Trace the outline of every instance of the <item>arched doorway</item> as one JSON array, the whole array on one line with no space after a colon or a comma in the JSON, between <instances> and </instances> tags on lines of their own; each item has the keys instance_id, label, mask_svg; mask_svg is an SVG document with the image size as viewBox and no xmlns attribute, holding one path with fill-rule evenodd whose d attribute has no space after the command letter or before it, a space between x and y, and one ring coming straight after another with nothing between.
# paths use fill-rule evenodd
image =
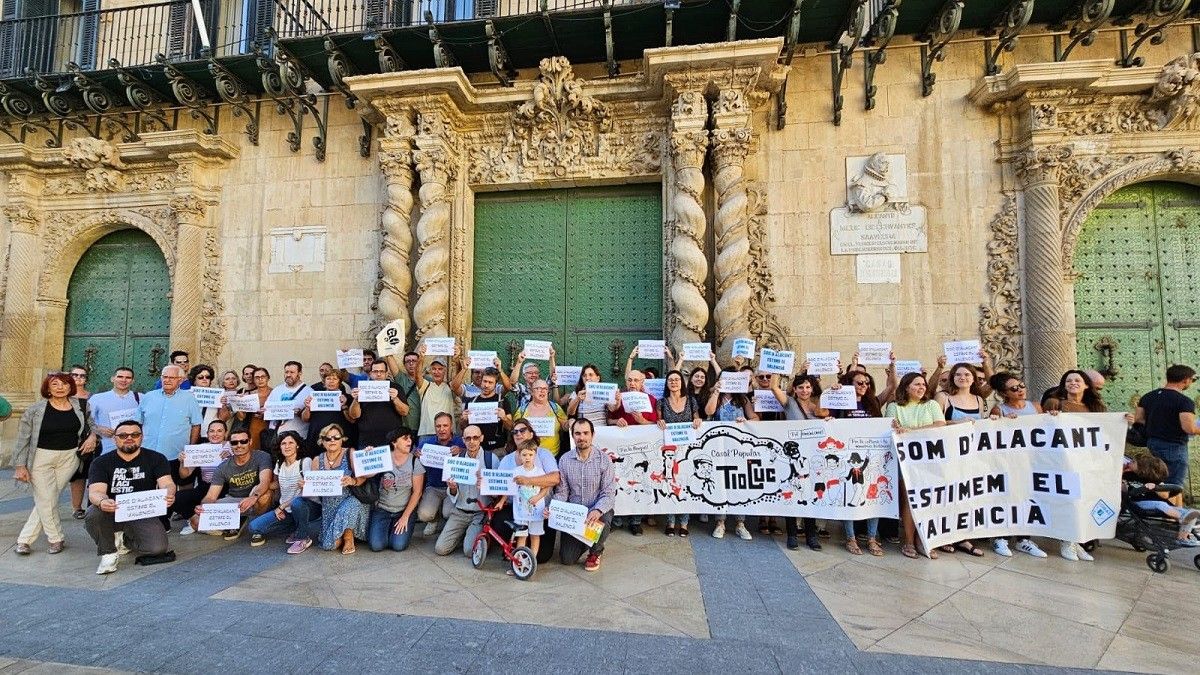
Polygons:
<instances>
[{"instance_id":1,"label":"arched doorway","mask_svg":"<svg viewBox=\"0 0 1200 675\"><path fill-rule=\"evenodd\" d=\"M69 284L63 364L86 364L91 371L90 390L101 391L110 388L109 377L115 368L124 365L134 368L136 389L143 390L153 386L160 368L165 365L168 351L171 306L170 297L170 276L163 254L150 236L136 229L126 229L107 235L91 246L82 257L73 272Z\"/></svg>"}]
</instances>

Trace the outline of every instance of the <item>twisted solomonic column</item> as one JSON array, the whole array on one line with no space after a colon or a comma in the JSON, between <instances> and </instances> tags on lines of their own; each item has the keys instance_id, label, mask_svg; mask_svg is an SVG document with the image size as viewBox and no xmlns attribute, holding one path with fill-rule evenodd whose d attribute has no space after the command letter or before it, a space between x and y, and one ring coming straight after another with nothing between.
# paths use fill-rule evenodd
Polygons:
<instances>
[{"instance_id":1,"label":"twisted solomonic column","mask_svg":"<svg viewBox=\"0 0 1200 675\"><path fill-rule=\"evenodd\" d=\"M414 270L418 297L413 313L416 341L428 336L440 337L448 335L450 236L452 209L452 194L450 188L454 175L446 147L436 144L425 144L418 140L418 149L413 155L421 181L419 192L421 211L416 227L419 257Z\"/></svg>"},{"instance_id":2,"label":"twisted solomonic column","mask_svg":"<svg viewBox=\"0 0 1200 675\"><path fill-rule=\"evenodd\" d=\"M719 128L711 132L714 165L713 180L717 203L714 225L716 250L715 273L717 299L714 311L717 351L725 356L731 348L733 339L750 335L748 313L752 296L750 281L751 254L748 233L749 218L747 188L744 176L744 162L749 150L752 134L748 127Z\"/></svg>"},{"instance_id":3,"label":"twisted solomonic column","mask_svg":"<svg viewBox=\"0 0 1200 675\"><path fill-rule=\"evenodd\" d=\"M709 264L704 251L707 231L707 217L700 201L705 182L703 166L708 146L708 133L704 128L707 116L707 105L701 92L681 92L672 108L673 128L669 141L674 177L671 198L671 211L675 226L670 246L673 271L670 290L675 315L670 337L673 344L679 346L685 343L704 341L709 315L706 291Z\"/></svg>"},{"instance_id":4,"label":"twisted solomonic column","mask_svg":"<svg viewBox=\"0 0 1200 675\"><path fill-rule=\"evenodd\" d=\"M377 305L381 322L385 324L399 318L408 318L409 297L413 281L410 269L410 252L414 243L410 225L413 202L412 188L414 179L412 149L413 124L405 115L389 116L384 138L380 142L379 162L386 179L386 203L381 219L383 237L380 255L380 286Z\"/></svg>"}]
</instances>

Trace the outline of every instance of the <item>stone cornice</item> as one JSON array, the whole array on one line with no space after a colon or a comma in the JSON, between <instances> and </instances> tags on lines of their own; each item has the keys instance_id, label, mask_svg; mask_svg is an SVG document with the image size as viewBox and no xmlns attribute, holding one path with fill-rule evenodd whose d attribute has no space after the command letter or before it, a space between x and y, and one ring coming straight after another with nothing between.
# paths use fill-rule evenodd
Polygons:
<instances>
[{"instance_id":1,"label":"stone cornice","mask_svg":"<svg viewBox=\"0 0 1200 675\"><path fill-rule=\"evenodd\" d=\"M985 77L969 93L969 100L982 107L989 107L995 104L1018 99L1032 91L1049 89L1067 91L1113 95L1126 95L1146 92L1153 88L1161 71L1156 68L1122 68L1115 65L1111 59L1097 60L1019 64L999 74Z\"/></svg>"},{"instance_id":2,"label":"stone cornice","mask_svg":"<svg viewBox=\"0 0 1200 675\"><path fill-rule=\"evenodd\" d=\"M137 142L115 144L121 160L129 164L175 161L181 154L223 162L237 158L239 151L236 145L216 135L205 134L195 128L175 131L143 132ZM8 143L0 145L0 167L37 168L58 168L63 166L64 148L41 148L24 144Z\"/></svg>"}]
</instances>

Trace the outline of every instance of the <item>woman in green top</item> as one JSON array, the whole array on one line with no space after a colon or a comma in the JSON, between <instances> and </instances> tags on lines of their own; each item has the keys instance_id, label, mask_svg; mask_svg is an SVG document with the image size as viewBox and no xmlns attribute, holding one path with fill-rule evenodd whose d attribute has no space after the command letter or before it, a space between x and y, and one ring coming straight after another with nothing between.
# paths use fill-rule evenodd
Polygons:
<instances>
[{"instance_id":1,"label":"woman in green top","mask_svg":"<svg viewBox=\"0 0 1200 675\"><path fill-rule=\"evenodd\" d=\"M946 422L940 405L930 397L928 383L921 373L912 372L904 375L897 388L895 401L888 403L884 410L884 416L893 418L893 427L897 433L924 428L944 426ZM905 485L902 476L899 481L900 507L900 517L903 529L903 544L900 550L904 556L915 559L918 555L915 546L915 524L909 507ZM937 559L937 552L932 550L927 552L931 559Z\"/></svg>"}]
</instances>

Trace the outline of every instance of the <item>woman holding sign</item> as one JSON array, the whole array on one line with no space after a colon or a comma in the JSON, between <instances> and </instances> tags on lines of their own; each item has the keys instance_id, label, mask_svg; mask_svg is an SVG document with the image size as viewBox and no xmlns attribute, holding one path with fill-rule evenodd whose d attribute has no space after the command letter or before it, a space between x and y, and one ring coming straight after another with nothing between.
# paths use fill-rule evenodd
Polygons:
<instances>
[{"instance_id":1,"label":"woman holding sign","mask_svg":"<svg viewBox=\"0 0 1200 675\"><path fill-rule=\"evenodd\" d=\"M549 400L549 383L544 380L536 380L531 387L531 400L512 414L513 421L525 419L536 432L540 440L540 445L557 457L560 450L559 430L565 428L567 413L555 402Z\"/></svg>"},{"instance_id":2,"label":"woman holding sign","mask_svg":"<svg viewBox=\"0 0 1200 675\"><path fill-rule=\"evenodd\" d=\"M713 388L705 405L705 414L713 421L741 423L748 420L758 421L758 415L754 412L752 399L743 392L722 392L720 386ZM751 540L752 536L745 525L745 515L737 514L735 518L735 535L744 540ZM720 539L724 537L726 530L725 526L726 518L723 513L715 517L715 526L711 536ZM738 366L730 366L722 369L722 372L739 372Z\"/></svg>"},{"instance_id":3,"label":"woman holding sign","mask_svg":"<svg viewBox=\"0 0 1200 675\"><path fill-rule=\"evenodd\" d=\"M340 470L344 474L341 480L342 490L338 495L317 497L322 509L320 544L324 550L340 549L344 556L355 553L355 539L366 539L370 513L370 508L351 495L348 487L362 485L368 478L356 478L352 474L348 449L344 445L346 437L344 430L335 423L322 428L319 438L326 450L312 462L312 470ZM303 479L299 485L303 491Z\"/></svg>"},{"instance_id":4,"label":"woman holding sign","mask_svg":"<svg viewBox=\"0 0 1200 675\"><path fill-rule=\"evenodd\" d=\"M855 392L856 408L851 410L832 410L832 415L836 418L878 418L883 416L880 404L875 392L875 383L873 377L864 370L852 369L840 379L843 386L852 386ZM852 464L846 479L849 486L853 486L864 499L867 488L864 484L864 471L869 458ZM882 556L884 553L878 538L879 518L870 518L866 520L867 550L873 556ZM863 555L855 534L856 521L843 521L847 550L854 555Z\"/></svg>"},{"instance_id":5,"label":"woman holding sign","mask_svg":"<svg viewBox=\"0 0 1200 675\"><path fill-rule=\"evenodd\" d=\"M300 414L302 420L309 423L306 443L302 451L302 457L312 457L321 451L319 437L322 429L334 423L347 431L351 439L346 444L352 446L357 445L357 426L349 421L346 415L350 402L350 397L346 395L343 386L342 371L332 370L323 377L321 382L312 386L311 392L338 392L338 405L336 410L329 410L326 406L316 405L317 410L314 410L314 399L326 396L307 396Z\"/></svg>"},{"instance_id":6,"label":"woman holding sign","mask_svg":"<svg viewBox=\"0 0 1200 675\"><path fill-rule=\"evenodd\" d=\"M794 377L791 384L792 397L785 394L779 384L779 376L771 375L769 386L777 401L784 406L784 420L821 420L830 418L830 412L820 407L821 386L819 377L803 373ZM815 551L823 549L818 537L818 530L815 518L803 518L806 546ZM792 550L798 549L799 524L796 518L785 518L786 545ZM804 367L807 372L807 362Z\"/></svg>"},{"instance_id":7,"label":"woman holding sign","mask_svg":"<svg viewBox=\"0 0 1200 675\"><path fill-rule=\"evenodd\" d=\"M251 443L251 450L260 450L262 432L268 428L268 424L263 417L266 401L271 394L270 375L266 368L255 367L252 378L255 388L245 395L256 395L258 399L258 412L251 412L240 411L232 414L236 421L230 423L230 429L240 428L248 431ZM219 417L227 421L231 415L227 408L222 408Z\"/></svg>"},{"instance_id":8,"label":"woman holding sign","mask_svg":"<svg viewBox=\"0 0 1200 675\"><path fill-rule=\"evenodd\" d=\"M587 364L580 370L580 377L573 392L565 402L568 417L572 418L583 417L592 422L594 426L607 426L608 413L616 408L615 404L609 405L604 401L591 399L587 397L586 387L588 383L597 383L602 381L598 366L591 364Z\"/></svg>"},{"instance_id":9,"label":"woman holding sign","mask_svg":"<svg viewBox=\"0 0 1200 675\"><path fill-rule=\"evenodd\" d=\"M940 405L931 398L927 381L921 373L911 372L904 375L897 388L895 401L888 403L884 411L884 416L893 418L893 428L898 434L910 430L944 426L946 421ZM900 513L903 530L903 544L900 550L905 557L916 558L918 554L915 544L916 534L914 521L906 498L901 498L900 503ZM901 476L898 495L907 495L902 476ZM937 551L931 550L926 553L932 559L938 558Z\"/></svg>"},{"instance_id":10,"label":"woman holding sign","mask_svg":"<svg viewBox=\"0 0 1200 675\"><path fill-rule=\"evenodd\" d=\"M691 423L694 428L699 428L702 422L700 407L695 398L685 390L683 374L678 370L672 370L665 375L665 396L658 401L658 427L664 430L669 423ZM675 536L676 532L682 537L688 537L689 514L667 514L665 534L669 537ZM675 529L678 520L678 530Z\"/></svg>"},{"instance_id":11,"label":"woman holding sign","mask_svg":"<svg viewBox=\"0 0 1200 675\"><path fill-rule=\"evenodd\" d=\"M204 364L198 364L189 371L187 379L193 388L212 388L215 376L214 368ZM201 406L203 417L201 428L206 430L212 421L217 419L222 406L219 400L217 406Z\"/></svg>"},{"instance_id":12,"label":"woman holding sign","mask_svg":"<svg viewBox=\"0 0 1200 675\"><path fill-rule=\"evenodd\" d=\"M960 362L952 365L944 390L936 393L935 400L941 408L947 424L955 424L983 419L985 415L985 402L978 385L978 374L975 368L969 364ZM952 553L961 551L976 557L982 557L984 552L969 539L953 544L948 544L941 547L943 552Z\"/></svg>"}]
</instances>

